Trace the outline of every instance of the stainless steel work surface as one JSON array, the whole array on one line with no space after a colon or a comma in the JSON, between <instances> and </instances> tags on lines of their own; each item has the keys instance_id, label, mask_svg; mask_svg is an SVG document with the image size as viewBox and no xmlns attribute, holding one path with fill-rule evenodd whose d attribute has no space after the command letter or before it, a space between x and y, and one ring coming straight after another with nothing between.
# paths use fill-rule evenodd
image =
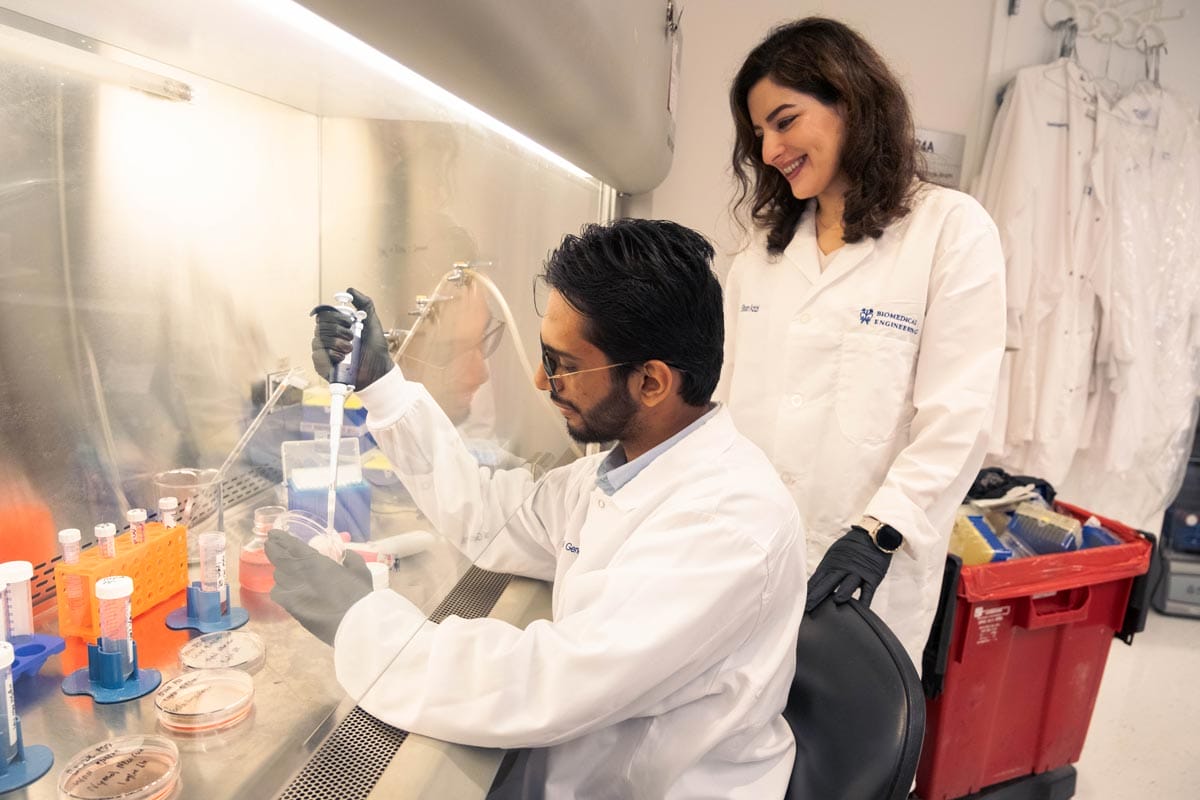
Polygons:
<instances>
[{"instance_id":1,"label":"stainless steel work surface","mask_svg":"<svg viewBox=\"0 0 1200 800\"><path fill-rule=\"evenodd\" d=\"M249 533L252 508L274 502L266 494L227 512L229 577L234 603L250 611L250 621L243 629L260 635L265 645L265 665L254 674L255 708L249 719L224 733L200 738L185 738L168 733L158 725L152 694L134 701L101 706L87 696L69 697L60 692L63 677L86 664L86 645L81 639L68 639L66 652L49 659L39 674L16 683L17 706L26 743L48 745L54 753L56 763L49 773L31 786L7 796L37 800L55 798L58 775L75 753L108 739L129 734L154 733L171 736L179 747L182 764L183 797L208 800L266 798L281 792L304 767L326 737L348 714L359 713L334 679L332 650L308 633L266 595L238 591L238 550ZM392 573L392 588L408 597L429 615L448 601L446 595L470 569L470 563L443 539L437 536L429 550L403 559L402 568ZM134 637L138 644L140 667L161 670L164 682L181 672L177 649L199 632L167 630L164 623L167 613L184 604L182 593L134 620ZM421 529L421 518L413 511L393 508L391 513L372 515L373 534L383 536ZM39 630L52 632L57 626L52 614L39 617ZM319 796L343 798L340 793Z\"/></svg>"}]
</instances>

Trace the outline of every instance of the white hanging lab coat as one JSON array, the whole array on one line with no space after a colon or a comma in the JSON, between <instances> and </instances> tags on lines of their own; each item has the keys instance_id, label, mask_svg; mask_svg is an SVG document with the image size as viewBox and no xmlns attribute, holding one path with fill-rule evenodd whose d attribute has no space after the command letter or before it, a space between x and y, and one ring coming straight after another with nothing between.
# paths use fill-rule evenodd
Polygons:
<instances>
[{"instance_id":1,"label":"white hanging lab coat","mask_svg":"<svg viewBox=\"0 0 1200 800\"><path fill-rule=\"evenodd\" d=\"M766 451L797 501L807 539L807 564L811 573L832 543L866 513L894 526L905 538L871 606L898 636L918 668L936 607L953 516L981 465L1005 339L1004 266L995 227L980 205L963 193L922 185L907 216L890 226L880 238L842 246L823 273L819 270L814 214L807 212L781 258L768 258L762 240L736 256L726 286L726 354L718 398L726 398L738 429Z\"/></svg>"},{"instance_id":2,"label":"white hanging lab coat","mask_svg":"<svg viewBox=\"0 0 1200 800\"><path fill-rule=\"evenodd\" d=\"M1195 107L1166 91L1143 85L1134 89L1116 105L1105 141L1112 149L1098 154L1098 164L1109 176L1109 228L1115 241L1116 301L1124 295L1126 327L1114 326L1111 345L1100 351L1103 382L1094 434L1086 449L1080 451L1060 491L1086 507L1141 528L1154 529L1179 488L1192 443L1195 402L1200 385L1200 229L1200 121Z\"/></svg>"},{"instance_id":3,"label":"white hanging lab coat","mask_svg":"<svg viewBox=\"0 0 1200 800\"><path fill-rule=\"evenodd\" d=\"M524 631L498 620L449 618L435 625L399 594L375 591L350 609L336 633L335 660L338 680L366 711L390 724L448 741L487 747L547 747L547 798L781 798L788 783L795 747L782 715L792 676L806 580L798 516L791 498L763 454L735 430L725 409L665 451L610 497L595 485L601 455L586 457L535 480L526 470L492 471L478 466L429 394L396 371L361 392L372 431L424 513L482 566L553 581L553 619L534 621Z\"/></svg>"},{"instance_id":4,"label":"white hanging lab coat","mask_svg":"<svg viewBox=\"0 0 1200 800\"><path fill-rule=\"evenodd\" d=\"M988 449L1011 471L1054 478L1064 474L1083 434L1087 384L1095 331L1093 284L1088 280L1089 260L1080 256L1079 235L1087 226L1078 224L1085 210L1095 136L1096 88L1089 76L1072 60L1062 59L1018 71L996 118L976 193L999 230L1006 266L1009 354L1005 357L1003 393ZM1085 251L1093 243L1085 238Z\"/></svg>"}]
</instances>

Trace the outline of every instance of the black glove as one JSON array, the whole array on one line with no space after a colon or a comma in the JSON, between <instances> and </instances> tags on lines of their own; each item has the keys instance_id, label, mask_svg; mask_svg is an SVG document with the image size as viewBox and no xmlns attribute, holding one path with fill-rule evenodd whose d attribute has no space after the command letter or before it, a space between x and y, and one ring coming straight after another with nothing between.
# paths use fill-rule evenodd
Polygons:
<instances>
[{"instance_id":1,"label":"black glove","mask_svg":"<svg viewBox=\"0 0 1200 800\"><path fill-rule=\"evenodd\" d=\"M350 550L345 551L343 564L339 564L291 535L273 529L269 534L265 550L268 558L275 567L274 578L275 584L270 593L273 600L285 609L308 630L327 644L332 645L339 625L349 608L372 591L372 578L362 557Z\"/></svg>"},{"instance_id":2,"label":"black glove","mask_svg":"<svg viewBox=\"0 0 1200 800\"><path fill-rule=\"evenodd\" d=\"M333 382L336 366L353 348L352 321L332 306L317 306L312 313L316 317L315 332L312 342L313 365L319 375ZM385 335L370 298L351 287L348 291L355 307L368 315L363 321L358 367L354 380L354 388L362 389L384 376L394 365L389 354Z\"/></svg>"},{"instance_id":3,"label":"black glove","mask_svg":"<svg viewBox=\"0 0 1200 800\"><path fill-rule=\"evenodd\" d=\"M854 592L861 589L860 601L865 608L869 606L877 587L889 568L892 555L879 549L864 529L854 525L847 533L830 547L809 580L805 610L810 612L833 592L835 603L841 604L851 599Z\"/></svg>"}]
</instances>

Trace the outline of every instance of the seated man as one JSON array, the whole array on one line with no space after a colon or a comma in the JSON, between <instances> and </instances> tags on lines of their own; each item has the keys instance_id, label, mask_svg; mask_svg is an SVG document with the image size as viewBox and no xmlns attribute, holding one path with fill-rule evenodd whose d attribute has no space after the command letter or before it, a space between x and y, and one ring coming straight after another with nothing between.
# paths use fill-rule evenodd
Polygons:
<instances>
[{"instance_id":1,"label":"seated man","mask_svg":"<svg viewBox=\"0 0 1200 800\"><path fill-rule=\"evenodd\" d=\"M567 237L547 261L544 277L550 289L541 327L542 365L535 380L562 412L571 436L581 442L617 442L613 449L553 470L537 481L525 470L482 470L427 392L392 366L371 301L355 291L355 304L368 314L357 383L373 432L424 513L443 531L460 531L463 551L484 550L481 564L553 583L553 616L520 629L498 620L449 618L434 625L398 593L366 592L365 569L352 559L343 567L282 534L272 533L268 548L278 585L271 595L313 632L334 644L337 678L365 711L394 726L452 742L498 748L545 747L545 796L559 798L780 798L785 792L794 755L793 739L783 718L805 590L804 549L795 506L764 454L734 429L727 410L710 402L722 361L723 327L721 289L711 270L712 247L697 233L669 221L624 220ZM314 350L319 372L349 351L348 326L328 314L318 321Z\"/></svg>"}]
</instances>

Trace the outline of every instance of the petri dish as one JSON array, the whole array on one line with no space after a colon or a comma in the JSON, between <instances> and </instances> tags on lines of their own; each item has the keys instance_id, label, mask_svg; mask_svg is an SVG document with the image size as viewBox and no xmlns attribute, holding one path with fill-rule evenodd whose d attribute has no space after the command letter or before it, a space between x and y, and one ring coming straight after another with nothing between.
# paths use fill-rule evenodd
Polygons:
<instances>
[{"instance_id":1,"label":"petri dish","mask_svg":"<svg viewBox=\"0 0 1200 800\"><path fill-rule=\"evenodd\" d=\"M203 635L190 640L179 649L180 664L187 670L214 669L235 669L250 673L257 671L264 662L265 650L262 640L256 634L245 631L222 631Z\"/></svg>"},{"instance_id":2,"label":"petri dish","mask_svg":"<svg viewBox=\"0 0 1200 800\"><path fill-rule=\"evenodd\" d=\"M215 732L231 727L249 716L253 707L254 681L246 672L232 669L207 669L189 671L163 684L154 696L160 724L169 731L188 734L199 734Z\"/></svg>"},{"instance_id":3,"label":"petri dish","mask_svg":"<svg viewBox=\"0 0 1200 800\"><path fill-rule=\"evenodd\" d=\"M177 797L181 788L179 754L175 744L165 737L152 735L137 735L108 740L78 753L68 762L59 778L58 791L60 800L164 800Z\"/></svg>"}]
</instances>

